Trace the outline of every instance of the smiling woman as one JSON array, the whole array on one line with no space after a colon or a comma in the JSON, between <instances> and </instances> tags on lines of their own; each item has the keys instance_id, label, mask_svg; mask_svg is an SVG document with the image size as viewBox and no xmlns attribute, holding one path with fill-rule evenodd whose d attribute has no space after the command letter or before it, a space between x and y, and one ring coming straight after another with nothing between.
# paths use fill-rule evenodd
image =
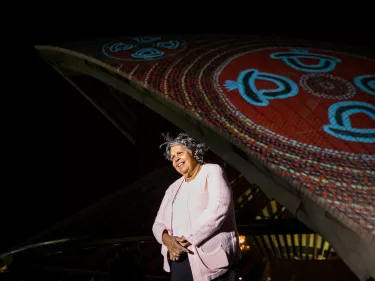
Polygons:
<instances>
[{"instance_id":1,"label":"smiling woman","mask_svg":"<svg viewBox=\"0 0 375 281\"><path fill-rule=\"evenodd\" d=\"M158 242L162 245L161 250L164 257L164 270L171 273L171 280L189 281L196 280L218 280L222 281L235 279L233 265L240 256L239 238L236 225L232 194L223 171L220 165L205 163L203 157L208 148L205 144L199 143L194 139L182 133L175 138L165 135L165 143L160 146L165 147L164 156L171 161L175 170L183 176L169 186L163 199L153 226L153 232Z\"/></svg>"},{"instance_id":2,"label":"smiling woman","mask_svg":"<svg viewBox=\"0 0 375 281\"><path fill-rule=\"evenodd\" d=\"M209 149L204 143L199 143L194 139L190 137L186 134L181 133L174 139L168 135L164 135L166 142L160 146L162 147L165 146L164 156L172 162L173 166L179 173L185 177L187 182L193 178L193 174L197 174L198 170L200 169L202 164L204 163L203 158L204 153Z\"/></svg>"}]
</instances>

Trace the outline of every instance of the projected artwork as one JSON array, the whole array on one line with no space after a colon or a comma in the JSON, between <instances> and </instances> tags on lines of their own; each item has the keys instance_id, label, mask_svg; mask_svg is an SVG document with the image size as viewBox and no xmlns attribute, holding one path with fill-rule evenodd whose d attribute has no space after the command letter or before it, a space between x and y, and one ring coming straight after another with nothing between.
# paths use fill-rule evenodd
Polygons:
<instances>
[{"instance_id":1,"label":"projected artwork","mask_svg":"<svg viewBox=\"0 0 375 281\"><path fill-rule=\"evenodd\" d=\"M280 59L284 61L287 65L297 70L307 72L327 72L331 71L335 68L337 63L341 62L341 60L333 56L328 55L320 53L312 53L307 50L301 49L292 49L289 51L280 52L272 53L270 56L275 59ZM310 60L310 62L305 62L302 60Z\"/></svg>"},{"instance_id":2,"label":"projected artwork","mask_svg":"<svg viewBox=\"0 0 375 281\"><path fill-rule=\"evenodd\" d=\"M217 36L213 37L199 36L192 41L160 36L136 37L112 41L97 47L101 53L100 58L116 72L120 73L144 90L143 94L161 100L170 107L171 118L193 118L246 152L250 159L256 160L277 176L286 179L296 189L310 198L350 228L365 230L375 237L375 224L374 217L375 195L368 191L375 186L375 107L375 62L373 58L351 53L305 46L300 46L294 41L288 46L285 41L266 41L244 36Z\"/></svg>"},{"instance_id":3,"label":"projected artwork","mask_svg":"<svg viewBox=\"0 0 375 281\"><path fill-rule=\"evenodd\" d=\"M300 79L300 84L303 89L307 92L315 96L322 98L339 100L343 100L351 98L356 94L356 89L351 83L344 79L340 77L325 73L324 74L312 73L304 74Z\"/></svg>"},{"instance_id":4,"label":"projected artwork","mask_svg":"<svg viewBox=\"0 0 375 281\"><path fill-rule=\"evenodd\" d=\"M277 134L280 138L286 138L302 148L305 144L318 150L325 149L359 153L368 153L375 142L373 134L375 127L375 117L372 106L366 93L372 90L373 82L369 76L356 78L357 86L352 81L359 71L351 66L360 65L365 68L374 69L375 63L369 60L344 54L318 50L293 52L287 50L270 48L255 50L232 57L217 71L216 84L219 92L233 114L243 114L249 123L255 126L260 126L271 135ZM312 67L325 73L311 73ZM347 100L344 108L338 101ZM363 143L360 145L353 145L353 142ZM284 58L279 61L274 58ZM341 63L336 67L336 61ZM339 120L345 120L344 124Z\"/></svg>"},{"instance_id":5,"label":"projected artwork","mask_svg":"<svg viewBox=\"0 0 375 281\"><path fill-rule=\"evenodd\" d=\"M186 47L186 43L184 40L159 36L141 36L137 37L126 38L123 40L118 40L107 43L103 46L102 50L103 54L109 58L116 60L123 61L152 61L173 56L183 51Z\"/></svg>"},{"instance_id":6,"label":"projected artwork","mask_svg":"<svg viewBox=\"0 0 375 281\"><path fill-rule=\"evenodd\" d=\"M368 115L375 123L375 106L368 103L362 102L341 102L333 104L329 109L328 113L330 125L324 126L324 130L328 133L338 138L345 140L356 142L362 142L375 143L375 126L372 128L356 128L352 126L351 117L353 115L361 113Z\"/></svg>"},{"instance_id":7,"label":"projected artwork","mask_svg":"<svg viewBox=\"0 0 375 281\"><path fill-rule=\"evenodd\" d=\"M277 99L281 99L291 97L297 95L298 91L298 87L293 81L282 76L268 73L262 73L255 69L251 69L243 71L239 75L237 81L232 81L228 80L225 82L225 86L229 92L237 88L241 95L248 103L255 105L261 106L265 106L269 105L268 100ZM277 85L277 88L265 89L258 90L256 86L256 80L262 80L269 81Z\"/></svg>"},{"instance_id":8,"label":"projected artwork","mask_svg":"<svg viewBox=\"0 0 375 281\"><path fill-rule=\"evenodd\" d=\"M354 81L357 86L358 87L363 91L369 94L374 95L375 95L375 75L363 75L355 77ZM375 73L375 70L374 71Z\"/></svg>"}]
</instances>

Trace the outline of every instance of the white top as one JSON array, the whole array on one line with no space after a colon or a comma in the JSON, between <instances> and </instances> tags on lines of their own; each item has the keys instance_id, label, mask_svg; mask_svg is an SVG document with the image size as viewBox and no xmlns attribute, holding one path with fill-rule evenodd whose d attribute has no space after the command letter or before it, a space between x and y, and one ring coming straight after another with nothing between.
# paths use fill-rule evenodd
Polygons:
<instances>
[{"instance_id":1,"label":"white top","mask_svg":"<svg viewBox=\"0 0 375 281\"><path fill-rule=\"evenodd\" d=\"M186 223L185 218L188 217L187 202L187 198L189 186L190 181L189 183L184 180L177 194L176 195L175 200L172 207L172 230L173 236L177 236L180 237L184 235L184 233L186 233L188 229L185 229Z\"/></svg>"}]
</instances>

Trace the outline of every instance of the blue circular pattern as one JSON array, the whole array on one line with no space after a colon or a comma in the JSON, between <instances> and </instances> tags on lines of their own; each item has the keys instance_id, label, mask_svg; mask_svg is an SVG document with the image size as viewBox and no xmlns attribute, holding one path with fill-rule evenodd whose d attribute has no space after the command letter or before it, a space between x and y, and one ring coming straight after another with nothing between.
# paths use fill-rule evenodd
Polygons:
<instances>
[{"instance_id":1,"label":"blue circular pattern","mask_svg":"<svg viewBox=\"0 0 375 281\"><path fill-rule=\"evenodd\" d=\"M186 41L181 39L158 36L141 36L139 37L128 37L121 40L112 41L103 45L102 52L105 56L111 59L121 61L153 61L173 56L181 52L186 49L187 45Z\"/></svg>"},{"instance_id":2,"label":"blue circular pattern","mask_svg":"<svg viewBox=\"0 0 375 281\"><path fill-rule=\"evenodd\" d=\"M362 76L357 76L354 80L355 84L363 91L371 95L375 95L375 75L360 75Z\"/></svg>"}]
</instances>

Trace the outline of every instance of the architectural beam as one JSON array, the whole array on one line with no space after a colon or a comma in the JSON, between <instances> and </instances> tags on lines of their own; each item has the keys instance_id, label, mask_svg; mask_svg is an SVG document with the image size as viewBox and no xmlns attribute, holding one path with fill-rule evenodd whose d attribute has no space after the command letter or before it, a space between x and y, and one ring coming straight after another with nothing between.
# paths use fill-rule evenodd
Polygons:
<instances>
[{"instance_id":1,"label":"architectural beam","mask_svg":"<svg viewBox=\"0 0 375 281\"><path fill-rule=\"evenodd\" d=\"M310 234L315 232L296 219L284 220L283 219L271 220L253 220L249 219L246 224L238 224L238 230L241 235L246 235L250 236L261 235L284 234Z\"/></svg>"}]
</instances>

